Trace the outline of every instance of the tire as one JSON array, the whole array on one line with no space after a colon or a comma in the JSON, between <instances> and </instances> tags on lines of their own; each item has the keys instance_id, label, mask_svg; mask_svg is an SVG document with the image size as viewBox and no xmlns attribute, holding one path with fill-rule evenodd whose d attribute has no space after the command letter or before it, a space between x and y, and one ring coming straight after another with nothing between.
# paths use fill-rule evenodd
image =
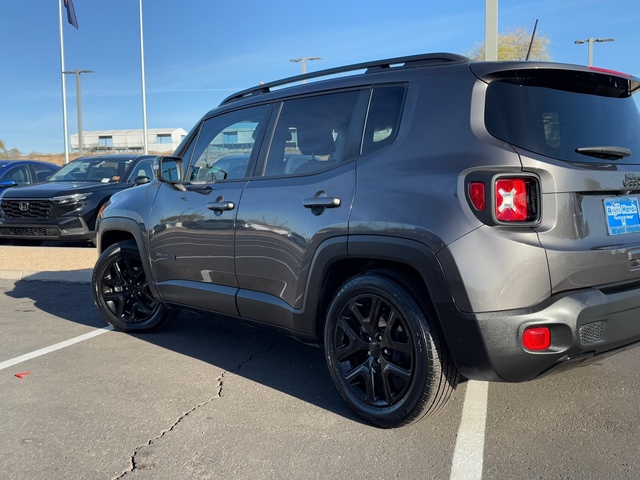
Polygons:
<instances>
[{"instance_id":1,"label":"tire","mask_svg":"<svg viewBox=\"0 0 640 480\"><path fill-rule=\"evenodd\" d=\"M328 310L324 336L325 354L330 374L339 393L348 406L363 420L383 428L397 427L413 423L440 410L447 403L457 384L459 376L426 304L407 281L388 272L376 271L356 276L346 282L335 295Z\"/></svg>"},{"instance_id":2,"label":"tire","mask_svg":"<svg viewBox=\"0 0 640 480\"><path fill-rule=\"evenodd\" d=\"M149 288L137 245L133 240L127 240L115 244L111 246L101 254L94 268L92 278L92 290L95 303L106 322L119 331L126 332L147 332L159 329L167 322L179 314L179 310L171 310L154 299Z\"/></svg>"}]
</instances>

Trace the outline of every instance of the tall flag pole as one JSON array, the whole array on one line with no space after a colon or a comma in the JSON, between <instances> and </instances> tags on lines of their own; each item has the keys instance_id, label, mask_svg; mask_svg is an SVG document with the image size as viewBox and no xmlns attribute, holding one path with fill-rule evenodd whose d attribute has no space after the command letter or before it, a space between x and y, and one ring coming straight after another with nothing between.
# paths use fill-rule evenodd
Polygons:
<instances>
[{"instance_id":1,"label":"tall flag pole","mask_svg":"<svg viewBox=\"0 0 640 480\"><path fill-rule=\"evenodd\" d=\"M147 118L146 105L146 97L145 74L144 48L143 37L143 19L142 0L139 0L139 7L140 11L139 15L140 19L140 39L141 61L141 72L142 94L142 102L143 124L143 135L144 153L147 154L148 152Z\"/></svg>"},{"instance_id":2,"label":"tall flag pole","mask_svg":"<svg viewBox=\"0 0 640 480\"><path fill-rule=\"evenodd\" d=\"M64 141L65 163L69 163L69 155L68 132L66 92L65 71L64 41L62 7L63 1L65 7L67 10L67 21L77 29L78 29L78 24L72 0L59 0L59 21L60 43L61 71L62 98L63 110L63 129Z\"/></svg>"},{"instance_id":3,"label":"tall flag pole","mask_svg":"<svg viewBox=\"0 0 640 480\"><path fill-rule=\"evenodd\" d=\"M59 17L60 47L61 69L62 98L63 120L64 149L65 157L65 163L69 163L68 127L67 126L66 91L66 87L64 71L65 71L64 50L64 44L62 10L62 4L63 0L59 0Z\"/></svg>"}]
</instances>

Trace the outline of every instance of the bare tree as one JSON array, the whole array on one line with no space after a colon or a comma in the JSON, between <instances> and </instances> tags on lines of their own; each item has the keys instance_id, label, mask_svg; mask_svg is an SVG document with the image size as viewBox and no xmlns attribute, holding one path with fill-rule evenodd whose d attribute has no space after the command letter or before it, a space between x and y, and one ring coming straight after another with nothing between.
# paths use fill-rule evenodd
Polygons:
<instances>
[{"instance_id":1,"label":"bare tree","mask_svg":"<svg viewBox=\"0 0 640 480\"><path fill-rule=\"evenodd\" d=\"M532 33L525 28L520 27L510 30L503 34L498 35L498 60L525 60L529 49ZM547 36L535 35L529 56L529 60L547 61L552 60L547 50L551 40ZM480 44L466 55L474 61L484 60L485 55L484 50L484 44Z\"/></svg>"},{"instance_id":2,"label":"bare tree","mask_svg":"<svg viewBox=\"0 0 640 480\"><path fill-rule=\"evenodd\" d=\"M0 158L9 158L18 157L22 156L20 151L14 148L14 149L7 150L4 141L0 140Z\"/></svg>"}]
</instances>

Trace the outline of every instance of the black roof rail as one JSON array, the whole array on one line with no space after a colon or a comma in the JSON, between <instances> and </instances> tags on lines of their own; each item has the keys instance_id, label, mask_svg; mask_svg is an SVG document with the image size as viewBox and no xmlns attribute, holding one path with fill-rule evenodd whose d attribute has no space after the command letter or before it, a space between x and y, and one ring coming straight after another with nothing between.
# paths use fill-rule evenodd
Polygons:
<instances>
[{"instance_id":1,"label":"black roof rail","mask_svg":"<svg viewBox=\"0 0 640 480\"><path fill-rule=\"evenodd\" d=\"M438 65L450 63L466 63L470 62L469 58L461 55L448 53L430 53L367 62L332 68L290 77L256 86L236 93L224 99L220 104L221 105L252 96L270 92L272 88L294 83L305 80L360 70L366 70L365 74L382 71L392 68L411 68L428 65Z\"/></svg>"}]
</instances>

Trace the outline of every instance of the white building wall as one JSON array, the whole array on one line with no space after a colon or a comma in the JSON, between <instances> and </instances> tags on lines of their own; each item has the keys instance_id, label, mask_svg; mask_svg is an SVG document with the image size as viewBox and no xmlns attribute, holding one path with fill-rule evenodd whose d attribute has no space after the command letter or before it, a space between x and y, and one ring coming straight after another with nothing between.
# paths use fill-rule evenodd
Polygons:
<instances>
[{"instance_id":1,"label":"white building wall","mask_svg":"<svg viewBox=\"0 0 640 480\"><path fill-rule=\"evenodd\" d=\"M144 152L143 129L134 129L132 130L121 130L83 131L83 153L105 153ZM183 128L171 128L169 129L147 129L147 136L148 152L173 152L178 146L187 133ZM78 150L78 133L71 135L71 149Z\"/></svg>"}]
</instances>

